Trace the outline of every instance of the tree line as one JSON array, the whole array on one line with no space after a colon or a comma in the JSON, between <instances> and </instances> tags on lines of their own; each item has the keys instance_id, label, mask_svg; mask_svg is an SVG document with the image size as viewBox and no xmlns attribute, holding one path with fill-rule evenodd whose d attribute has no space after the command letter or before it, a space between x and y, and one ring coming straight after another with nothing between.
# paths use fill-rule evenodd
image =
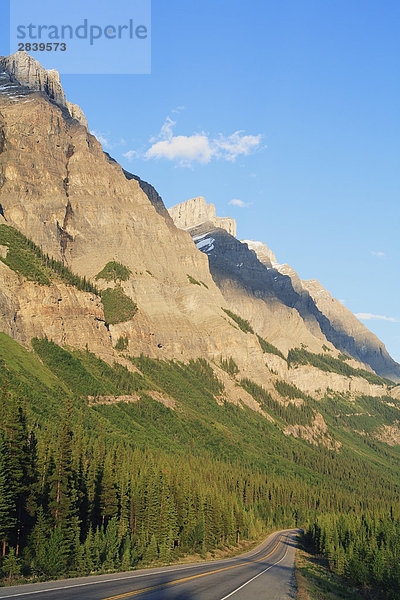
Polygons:
<instances>
[{"instance_id":1,"label":"tree line","mask_svg":"<svg viewBox=\"0 0 400 600\"><path fill-rule=\"evenodd\" d=\"M308 528L305 539L311 551L324 557L332 571L346 578L351 584L360 588L372 590L379 598L394 600L400 597L400 520L394 517L393 511L383 517L373 510L362 514L327 514L319 516Z\"/></svg>"}]
</instances>

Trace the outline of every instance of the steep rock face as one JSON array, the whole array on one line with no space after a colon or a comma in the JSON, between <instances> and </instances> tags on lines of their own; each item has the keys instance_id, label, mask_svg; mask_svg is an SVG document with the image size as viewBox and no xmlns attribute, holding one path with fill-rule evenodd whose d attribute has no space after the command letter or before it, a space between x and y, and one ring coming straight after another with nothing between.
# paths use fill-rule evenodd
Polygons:
<instances>
[{"instance_id":1,"label":"steep rock face","mask_svg":"<svg viewBox=\"0 0 400 600\"><path fill-rule=\"evenodd\" d=\"M23 280L0 261L0 326L1 330L28 347L32 338L46 336L57 344L83 348L88 347L91 351L102 355L110 361L113 354L111 335L106 326L104 318L103 307L99 298L92 294L79 291L72 287L58 283L50 287L46 286L40 286L32 282Z\"/></svg>"},{"instance_id":2,"label":"steep rock face","mask_svg":"<svg viewBox=\"0 0 400 600\"><path fill-rule=\"evenodd\" d=\"M261 242L250 240L241 240L242 244L247 244L248 248L256 253L258 260L267 267L270 268L277 262L275 255L263 242Z\"/></svg>"},{"instance_id":3,"label":"steep rock face","mask_svg":"<svg viewBox=\"0 0 400 600\"><path fill-rule=\"evenodd\" d=\"M391 390L391 394L393 398L400 400L400 386L397 386Z\"/></svg>"},{"instance_id":4,"label":"steep rock face","mask_svg":"<svg viewBox=\"0 0 400 600\"><path fill-rule=\"evenodd\" d=\"M323 344L329 344L313 314L298 304L301 299L293 288L289 277L282 276L273 269L267 267L259 261L254 251L221 228L215 227L209 221L189 230L198 248L208 256L211 274L227 301L234 305L237 312L252 323L258 332L285 353L292 347L302 342L315 352L321 351Z\"/></svg>"},{"instance_id":5,"label":"steep rock face","mask_svg":"<svg viewBox=\"0 0 400 600\"><path fill-rule=\"evenodd\" d=\"M233 218L216 216L216 210L214 204L207 204L205 198L201 197L196 197L174 206L168 210L176 226L182 229L189 229L206 222L210 222L215 226L223 229L233 236L236 237L236 223Z\"/></svg>"},{"instance_id":6,"label":"steep rock face","mask_svg":"<svg viewBox=\"0 0 400 600\"><path fill-rule=\"evenodd\" d=\"M103 152L100 143L67 110L42 91L35 91L13 80L8 72L2 71L0 75L0 222L18 229L50 255L62 261L78 274L93 279L109 261L118 261L130 269L132 276L122 284L124 292L138 304L138 311L132 320L107 327L99 298L56 282L47 287L26 281L2 264L0 271L0 328L28 346L32 336L46 336L58 343L82 348L86 346L107 360L122 360L113 348L121 335L128 339L128 352L133 355L144 354L155 357L185 360L201 356L219 363L220 357L233 357L243 376L249 377L274 393L273 375L265 365L267 359L255 336L241 331L220 308L229 308L250 319L257 333L275 332L281 348L286 349L303 340L316 352L327 342L312 314L308 327L296 307L282 301L278 293L296 299L290 279L267 269L248 248L225 230L219 228L225 247L231 246L237 254L238 261L227 260L228 275L219 274L224 283L219 289L210 273L209 262L204 250L212 246L202 237L196 244L204 252L199 252L189 233L176 228L154 188L139 178L123 171L119 165ZM241 266L239 261L253 265L254 270L275 281L273 294L269 286L262 284L258 294L249 295L245 276L233 281L228 274ZM238 400L248 403L249 399L241 396ZM228 223L227 228L231 232L234 225ZM2 257L8 250L2 246Z\"/></svg>"},{"instance_id":7,"label":"steep rock face","mask_svg":"<svg viewBox=\"0 0 400 600\"><path fill-rule=\"evenodd\" d=\"M348 348L344 345L345 350L362 362L370 365L378 374L396 381L400 380L400 365L393 360L387 351L383 343L361 322L357 319L353 313L349 310L338 300L332 297L330 293L316 280L312 280L306 281L302 280L302 286L311 296L319 309L325 314L339 335L342 335L344 339L350 339L354 340L354 344Z\"/></svg>"},{"instance_id":8,"label":"steep rock face","mask_svg":"<svg viewBox=\"0 0 400 600\"><path fill-rule=\"evenodd\" d=\"M59 74L56 69L46 70L39 63L25 52L21 51L7 57L0 57L0 69L9 75L10 81L21 84L31 90L42 92L59 105L66 108L71 117L77 120L86 127L88 126L86 118L79 106L71 103L66 100L65 94L61 84Z\"/></svg>"},{"instance_id":9,"label":"steep rock face","mask_svg":"<svg viewBox=\"0 0 400 600\"><path fill-rule=\"evenodd\" d=\"M371 396L378 396L382 395L382 388L378 385L372 384L360 377L344 377L336 373L327 372L321 371L309 365L302 365L288 371L286 379L297 386L303 391L314 396L323 396L327 389L334 390L344 394L348 393L352 396L361 394Z\"/></svg>"},{"instance_id":10,"label":"steep rock face","mask_svg":"<svg viewBox=\"0 0 400 600\"><path fill-rule=\"evenodd\" d=\"M1 303L0 328L28 346L30 337L44 334L58 342L83 347L90 338L90 347L106 359L115 354L113 348L121 334L129 340L128 352L136 356L142 352L150 356L185 359L201 356L218 361L221 356L232 356L243 371L261 383L271 386L269 372L264 363L264 358L255 336L248 336L229 324L221 307L228 305L210 275L207 257L197 250L189 234L176 228L154 188L137 177L124 172L119 165L104 153L98 141L61 106L41 91L34 91L11 80L10 75L3 71L0 75L0 222L18 229L50 255L62 261L81 276L93 279L109 261L117 261L130 268L131 276L123 285L125 293L138 304L139 309L133 320L104 328L104 315L88 312L86 305L95 306L87 295L70 290L71 298L67 301L67 291L63 290L59 303L59 284L47 288L15 278L5 265L0 272ZM187 275L206 285L193 285ZM74 320L82 326L70 327L65 324ZM70 316L61 327L65 309Z\"/></svg>"},{"instance_id":11,"label":"steep rock face","mask_svg":"<svg viewBox=\"0 0 400 600\"><path fill-rule=\"evenodd\" d=\"M125 176L128 180L135 179L139 184L141 188L146 195L157 212L159 214L163 217L168 225L173 225L173 221L167 210L161 197L153 186L139 177L123 169Z\"/></svg>"},{"instance_id":12,"label":"steep rock face","mask_svg":"<svg viewBox=\"0 0 400 600\"><path fill-rule=\"evenodd\" d=\"M286 264L277 264L276 258L264 244L257 242L249 242L249 246L255 251L259 260L268 267L272 267L282 275L290 278L294 290L307 301L310 297L317 308L327 319L334 333L327 332L327 337L342 351L348 353L361 363L368 365L381 376L390 378L396 381L400 380L400 365L393 360L388 353L383 343L340 302L336 299L315 279L307 281L301 279L293 268ZM325 323L321 328L326 334Z\"/></svg>"},{"instance_id":13,"label":"steep rock face","mask_svg":"<svg viewBox=\"0 0 400 600\"><path fill-rule=\"evenodd\" d=\"M64 92L60 82L58 71L54 69L48 71L42 67L39 62L35 60L29 55L22 51L9 56L0 58L0 67L9 73L13 81L16 81L32 90L45 92L49 98L53 100L58 104L66 106L66 100Z\"/></svg>"},{"instance_id":14,"label":"steep rock face","mask_svg":"<svg viewBox=\"0 0 400 600\"><path fill-rule=\"evenodd\" d=\"M82 125L87 128L88 128L88 123L86 118L83 112L79 106L70 102L67 101L66 104L70 114L72 118L76 120Z\"/></svg>"},{"instance_id":15,"label":"steep rock face","mask_svg":"<svg viewBox=\"0 0 400 600\"><path fill-rule=\"evenodd\" d=\"M302 281L294 270L288 265L279 265L270 249L263 243L251 241L240 242L233 236L208 219L208 212L202 202L194 211L192 200L169 209L175 225L188 228L198 248L208 256L212 276L225 297L234 302L239 312L257 326L257 330L284 352L303 343L311 352L321 352L324 345L348 353L365 368L371 368L384 377L400 380L400 367L388 354L383 344L357 320L355 316L336 301L320 286ZM197 222L202 218L206 219L202 224Z\"/></svg>"}]
</instances>

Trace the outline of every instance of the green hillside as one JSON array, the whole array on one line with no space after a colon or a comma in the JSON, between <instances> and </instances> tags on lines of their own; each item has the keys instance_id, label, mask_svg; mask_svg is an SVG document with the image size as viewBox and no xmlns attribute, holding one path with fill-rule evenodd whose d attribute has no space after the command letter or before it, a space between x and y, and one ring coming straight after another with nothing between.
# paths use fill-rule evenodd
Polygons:
<instances>
[{"instance_id":1,"label":"green hillside","mask_svg":"<svg viewBox=\"0 0 400 600\"><path fill-rule=\"evenodd\" d=\"M157 361L144 357L130 357L135 373L120 364L109 365L90 352L61 348L47 339L33 339L31 352L0 332L0 379L2 383L0 431L2 454L0 465L0 539L7 551L2 566L3 577L20 572L24 576L47 577L125 569L155 561L168 562L189 553L205 554L218 548L232 546L242 539L253 539L269 529L297 525L310 528L320 514L345 513L399 517L399 447L390 447L372 437L376 427L400 420L400 403L364 397L351 404L345 396L331 395L318 402L306 396L303 406L283 405L250 380L235 381L252 395L272 420L246 407L228 403L223 384L215 377L212 367L203 359L186 363ZM311 425L318 411L323 414L331 439L342 444L339 450L307 442L284 434L288 425ZM287 399L301 393L277 382L277 390ZM173 409L152 398L153 394L173 401Z\"/></svg>"}]
</instances>

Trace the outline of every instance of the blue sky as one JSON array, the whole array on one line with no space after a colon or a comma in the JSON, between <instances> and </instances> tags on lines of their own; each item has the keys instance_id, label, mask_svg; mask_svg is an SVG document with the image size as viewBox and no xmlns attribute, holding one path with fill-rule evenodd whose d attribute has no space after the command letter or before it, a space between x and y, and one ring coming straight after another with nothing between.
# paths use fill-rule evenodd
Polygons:
<instances>
[{"instance_id":1,"label":"blue sky","mask_svg":"<svg viewBox=\"0 0 400 600\"><path fill-rule=\"evenodd\" d=\"M218 215L237 218L239 238L261 240L271 247L280 262L290 263L304 279L316 278L355 313L364 313L364 323L383 340L393 357L400 362L399 254L400 194L400 3L396 0L250 0L152 0L152 71L150 75L63 75L62 82L69 100L79 104L107 150L126 168L154 185L168 206L201 194L216 205ZM1 55L9 52L5 26L1 41ZM128 10L129 2L117 1L113 4Z\"/></svg>"}]
</instances>

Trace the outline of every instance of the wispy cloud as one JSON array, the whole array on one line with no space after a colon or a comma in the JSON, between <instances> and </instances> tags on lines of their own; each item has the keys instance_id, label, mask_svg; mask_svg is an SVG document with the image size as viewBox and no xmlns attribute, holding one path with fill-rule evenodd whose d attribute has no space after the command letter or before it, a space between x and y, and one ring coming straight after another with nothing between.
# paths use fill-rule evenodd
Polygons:
<instances>
[{"instance_id":1,"label":"wispy cloud","mask_svg":"<svg viewBox=\"0 0 400 600\"><path fill-rule=\"evenodd\" d=\"M174 129L177 123L168 115L158 135L150 138L150 146L143 156L148 159L165 159L176 162L180 166L190 166L194 163L207 164L213 159L220 159L233 162L240 156L246 156L260 148L262 134L255 135L247 134L243 131L239 130L227 136L220 133L215 136L211 136L205 132L199 132L188 135L174 135ZM179 107L172 112L177 113L184 108Z\"/></svg>"},{"instance_id":2,"label":"wispy cloud","mask_svg":"<svg viewBox=\"0 0 400 600\"><path fill-rule=\"evenodd\" d=\"M249 206L250 206L251 203L247 203L239 199L234 198L227 203L230 205L236 206L241 208L245 208Z\"/></svg>"},{"instance_id":3,"label":"wispy cloud","mask_svg":"<svg viewBox=\"0 0 400 600\"><path fill-rule=\"evenodd\" d=\"M226 137L221 134L216 138L212 142L215 148L215 154L229 161L235 161L236 158L241 155L248 155L260 145L262 134L254 135L247 135L242 131L235 131L231 136Z\"/></svg>"},{"instance_id":4,"label":"wispy cloud","mask_svg":"<svg viewBox=\"0 0 400 600\"><path fill-rule=\"evenodd\" d=\"M159 133L157 135L150 138L150 143L154 143L158 140L171 140L173 137L173 129L177 123L168 115L162 126Z\"/></svg>"},{"instance_id":5,"label":"wispy cloud","mask_svg":"<svg viewBox=\"0 0 400 600\"><path fill-rule=\"evenodd\" d=\"M400 322L399 319L392 317L381 315L377 315L369 313L356 313L355 315L358 319L363 320L380 320L393 322L397 323Z\"/></svg>"},{"instance_id":6,"label":"wispy cloud","mask_svg":"<svg viewBox=\"0 0 400 600\"><path fill-rule=\"evenodd\" d=\"M123 153L123 156L129 160L130 160L138 156L138 153L134 150L130 150L125 153Z\"/></svg>"},{"instance_id":7,"label":"wispy cloud","mask_svg":"<svg viewBox=\"0 0 400 600\"><path fill-rule=\"evenodd\" d=\"M90 133L95 136L104 148L109 149L113 146L112 145L109 141L102 132L94 130L91 130Z\"/></svg>"},{"instance_id":8,"label":"wispy cloud","mask_svg":"<svg viewBox=\"0 0 400 600\"><path fill-rule=\"evenodd\" d=\"M381 251L371 251L371 255L376 257L381 258L385 257L385 252Z\"/></svg>"}]
</instances>

